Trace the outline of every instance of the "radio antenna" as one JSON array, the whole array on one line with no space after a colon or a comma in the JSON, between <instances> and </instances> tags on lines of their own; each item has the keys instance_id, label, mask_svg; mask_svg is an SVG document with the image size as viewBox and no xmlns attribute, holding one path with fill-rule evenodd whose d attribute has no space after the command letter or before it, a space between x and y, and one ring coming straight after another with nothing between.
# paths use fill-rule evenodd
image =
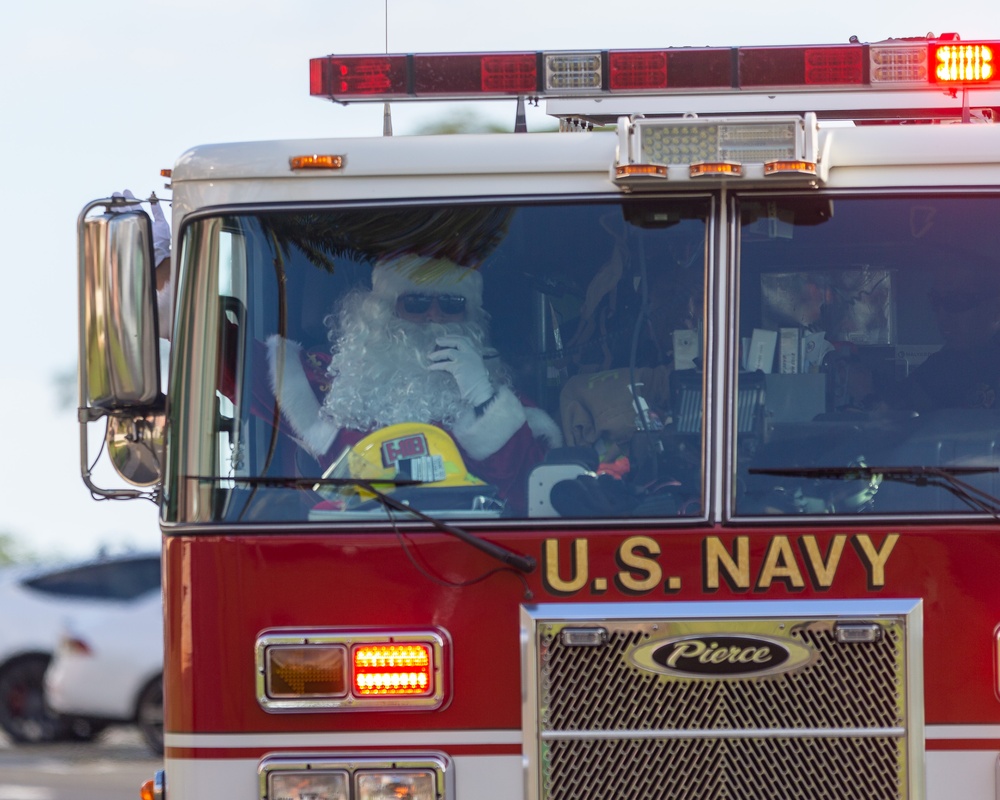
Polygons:
<instances>
[{"instance_id":1,"label":"radio antenna","mask_svg":"<svg viewBox=\"0 0 1000 800\"><path fill-rule=\"evenodd\" d=\"M390 103L388 101L384 103L383 114L383 137L392 137L392 124ZM388 0L384 0L384 23L385 45L385 52L388 56Z\"/></svg>"}]
</instances>

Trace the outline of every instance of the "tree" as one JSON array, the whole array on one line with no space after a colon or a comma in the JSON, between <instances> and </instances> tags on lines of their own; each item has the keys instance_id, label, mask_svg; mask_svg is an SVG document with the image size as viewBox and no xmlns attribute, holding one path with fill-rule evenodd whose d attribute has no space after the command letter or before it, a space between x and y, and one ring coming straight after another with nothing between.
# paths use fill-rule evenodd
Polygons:
<instances>
[{"instance_id":1,"label":"tree","mask_svg":"<svg viewBox=\"0 0 1000 800\"><path fill-rule=\"evenodd\" d=\"M422 135L439 134L480 133L501 133L513 131L513 116L509 126L505 126L494 121L484 119L469 109L456 109L447 116L441 119L426 123L417 129L417 133Z\"/></svg>"},{"instance_id":2,"label":"tree","mask_svg":"<svg viewBox=\"0 0 1000 800\"><path fill-rule=\"evenodd\" d=\"M6 532L0 532L0 567L17 564L34 563L37 559L35 556L26 550L13 534Z\"/></svg>"}]
</instances>

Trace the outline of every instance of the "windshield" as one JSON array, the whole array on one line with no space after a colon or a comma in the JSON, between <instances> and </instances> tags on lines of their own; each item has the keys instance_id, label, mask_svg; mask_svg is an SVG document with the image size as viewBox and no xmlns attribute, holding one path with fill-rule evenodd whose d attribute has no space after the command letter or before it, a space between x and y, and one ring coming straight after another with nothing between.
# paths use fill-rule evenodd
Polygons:
<instances>
[{"instance_id":1,"label":"windshield","mask_svg":"<svg viewBox=\"0 0 1000 800\"><path fill-rule=\"evenodd\" d=\"M381 493L439 519L467 521L530 518L682 518L703 513L700 375L708 335L703 324L711 201L705 197L678 200L331 208L231 215L199 219L185 230L183 261L190 275L180 303L193 310L182 337L197 369L181 370L181 469L173 496L176 515L234 522L291 521L337 523L406 518L403 512L387 509ZM198 315L217 320L195 345ZM680 397L690 418L679 423L672 406ZM698 412L692 415L687 395L696 384ZM693 375L673 385L669 374L679 369Z\"/></svg>"},{"instance_id":2,"label":"windshield","mask_svg":"<svg viewBox=\"0 0 1000 800\"><path fill-rule=\"evenodd\" d=\"M995 498L1000 492L1000 333L1000 199L988 196L896 196L890 197L807 197L746 200L739 205L740 237L737 362L739 394L735 444L735 477L732 494L737 513L755 515L970 512L984 509L969 499L968 487Z\"/></svg>"}]
</instances>

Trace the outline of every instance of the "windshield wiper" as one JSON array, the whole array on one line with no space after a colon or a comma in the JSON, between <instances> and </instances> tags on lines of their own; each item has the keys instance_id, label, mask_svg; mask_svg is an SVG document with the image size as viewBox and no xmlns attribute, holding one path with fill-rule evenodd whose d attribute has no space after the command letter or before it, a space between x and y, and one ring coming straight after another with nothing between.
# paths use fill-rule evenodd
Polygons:
<instances>
[{"instance_id":1,"label":"windshield wiper","mask_svg":"<svg viewBox=\"0 0 1000 800\"><path fill-rule=\"evenodd\" d=\"M217 479L259 486L272 486L314 489L325 486L338 487L348 486L361 488L369 492L388 509L410 514L432 525L438 530L453 536L505 564L527 574L533 572L537 563L533 557L519 554L492 542L483 539L398 500L388 493L376 488L376 484L389 485L396 487L427 485L424 481L405 479L380 479L373 481L357 478L289 478L260 476L258 477L223 478Z\"/></svg>"},{"instance_id":2,"label":"windshield wiper","mask_svg":"<svg viewBox=\"0 0 1000 800\"><path fill-rule=\"evenodd\" d=\"M875 477L918 486L937 486L945 489L974 509L1000 518L1000 500L957 476L1000 472L999 467L935 467L918 465L914 466L880 466L854 465L841 467L833 466L824 467L750 468L749 474L795 477L811 479L870 480Z\"/></svg>"}]
</instances>

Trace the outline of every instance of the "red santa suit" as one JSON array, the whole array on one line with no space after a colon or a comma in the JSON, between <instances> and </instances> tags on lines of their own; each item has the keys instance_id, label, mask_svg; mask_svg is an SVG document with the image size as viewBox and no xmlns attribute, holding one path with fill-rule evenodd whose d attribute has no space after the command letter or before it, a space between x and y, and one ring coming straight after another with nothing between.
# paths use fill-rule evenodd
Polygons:
<instances>
[{"instance_id":1,"label":"red santa suit","mask_svg":"<svg viewBox=\"0 0 1000 800\"><path fill-rule=\"evenodd\" d=\"M527 475L551 447L561 445L561 429L544 411L523 401L511 387L499 358L486 341L487 317L482 308L482 275L477 271L437 259L407 254L378 262L373 269L371 292L358 292L346 298L335 321L336 337L331 355L305 351L299 344L274 335L266 342L271 388L280 405L282 416L301 445L325 467L373 430L403 421L439 425L453 437L471 473L496 487L515 515L525 513ZM463 318L420 321L401 319L400 297L414 295L464 298L465 310Z\"/></svg>"}]
</instances>

